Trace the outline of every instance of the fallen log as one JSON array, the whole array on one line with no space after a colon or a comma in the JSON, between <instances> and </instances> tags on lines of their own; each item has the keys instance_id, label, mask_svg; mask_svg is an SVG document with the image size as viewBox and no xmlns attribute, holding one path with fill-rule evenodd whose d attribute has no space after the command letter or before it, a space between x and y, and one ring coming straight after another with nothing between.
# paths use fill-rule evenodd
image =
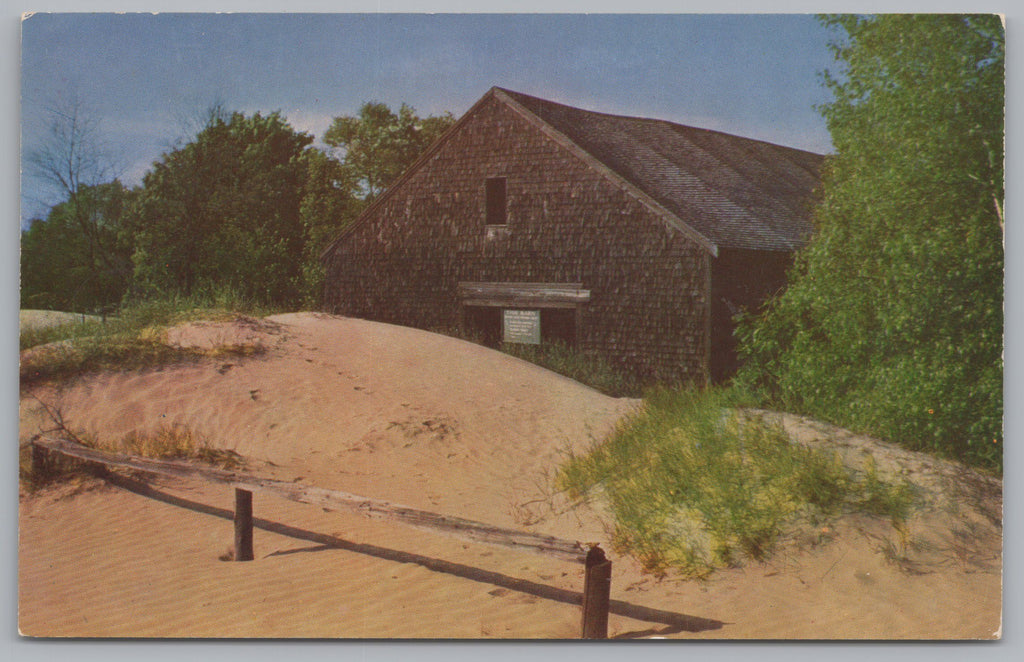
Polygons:
<instances>
[{"instance_id":1,"label":"fallen log","mask_svg":"<svg viewBox=\"0 0 1024 662\"><path fill-rule=\"evenodd\" d=\"M374 518L397 521L410 526L474 542L529 551L581 563L585 562L588 550L583 544L543 534L506 529L466 519L416 509L380 500L339 491L269 479L238 472L202 466L187 461L159 460L134 455L96 450L68 440L50 437L37 437L32 442L34 446L91 463L183 479L201 480L274 495L289 500L318 506L327 510L343 510Z\"/></svg>"}]
</instances>

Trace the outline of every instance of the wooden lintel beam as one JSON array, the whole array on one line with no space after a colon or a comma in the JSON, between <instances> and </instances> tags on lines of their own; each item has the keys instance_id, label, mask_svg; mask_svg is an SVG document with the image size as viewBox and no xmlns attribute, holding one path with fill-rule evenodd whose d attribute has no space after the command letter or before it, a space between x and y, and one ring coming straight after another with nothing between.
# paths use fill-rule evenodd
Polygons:
<instances>
[{"instance_id":1,"label":"wooden lintel beam","mask_svg":"<svg viewBox=\"0 0 1024 662\"><path fill-rule=\"evenodd\" d=\"M575 283L566 284L548 283L489 283L463 282L458 284L458 293L464 304L473 305L518 307L538 306L551 307L569 307L588 302L591 294L589 290L583 289L581 284Z\"/></svg>"}]
</instances>

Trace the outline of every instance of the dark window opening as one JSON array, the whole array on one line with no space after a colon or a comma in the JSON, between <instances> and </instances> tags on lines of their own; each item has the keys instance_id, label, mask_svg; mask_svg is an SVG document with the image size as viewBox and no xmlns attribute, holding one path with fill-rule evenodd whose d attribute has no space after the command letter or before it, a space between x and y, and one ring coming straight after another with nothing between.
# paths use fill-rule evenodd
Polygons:
<instances>
[{"instance_id":1,"label":"dark window opening","mask_svg":"<svg viewBox=\"0 0 1024 662\"><path fill-rule=\"evenodd\" d=\"M552 308L550 309L541 309L541 339L543 343L558 342L573 348L576 344L576 310L572 308Z\"/></svg>"},{"instance_id":2,"label":"dark window opening","mask_svg":"<svg viewBox=\"0 0 1024 662\"><path fill-rule=\"evenodd\" d=\"M497 348L502 339L502 309L497 307L475 306L465 306L465 318L466 329L471 339L491 348Z\"/></svg>"},{"instance_id":3,"label":"dark window opening","mask_svg":"<svg viewBox=\"0 0 1024 662\"><path fill-rule=\"evenodd\" d=\"M486 225L507 225L507 217L506 179L502 177L497 178L488 178L486 181Z\"/></svg>"},{"instance_id":4,"label":"dark window opening","mask_svg":"<svg viewBox=\"0 0 1024 662\"><path fill-rule=\"evenodd\" d=\"M734 324L733 320L736 310L733 304L720 296L716 296L711 303L711 348L709 368L713 384L723 383L735 374L739 366L739 362L736 350L736 340L734 336Z\"/></svg>"}]
</instances>

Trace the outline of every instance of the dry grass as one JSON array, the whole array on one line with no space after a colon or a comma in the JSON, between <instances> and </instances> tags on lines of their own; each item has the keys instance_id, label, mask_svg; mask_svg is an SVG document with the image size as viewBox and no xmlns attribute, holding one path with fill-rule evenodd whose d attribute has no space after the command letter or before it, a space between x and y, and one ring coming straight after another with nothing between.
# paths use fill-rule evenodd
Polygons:
<instances>
[{"instance_id":1,"label":"dry grass","mask_svg":"<svg viewBox=\"0 0 1024 662\"><path fill-rule=\"evenodd\" d=\"M207 439L190 428L180 425L162 426L152 433L133 433L113 442L104 442L87 433L68 430L58 418L55 433L87 447L99 450L156 459L194 461L225 469L235 469L244 467L245 459L233 451L214 448ZM54 453L45 453L45 462L40 466L33 467L31 443L24 443L19 448L19 476L21 484L31 491L54 482L72 480L91 474L101 474L107 469Z\"/></svg>"},{"instance_id":2,"label":"dry grass","mask_svg":"<svg viewBox=\"0 0 1024 662\"><path fill-rule=\"evenodd\" d=\"M156 459L181 460L194 460L228 469L238 468L244 464L243 458L232 451L213 448L207 439L186 426L173 425L159 427L154 433L148 434L131 433L118 443L99 449L114 451Z\"/></svg>"}]
</instances>

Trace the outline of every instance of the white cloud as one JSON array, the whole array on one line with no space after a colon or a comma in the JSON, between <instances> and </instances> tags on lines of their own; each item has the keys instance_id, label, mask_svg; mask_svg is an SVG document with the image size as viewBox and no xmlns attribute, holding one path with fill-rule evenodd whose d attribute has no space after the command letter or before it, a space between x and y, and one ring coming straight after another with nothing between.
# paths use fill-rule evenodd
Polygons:
<instances>
[{"instance_id":1,"label":"white cloud","mask_svg":"<svg viewBox=\"0 0 1024 662\"><path fill-rule=\"evenodd\" d=\"M298 131L309 133L314 136L319 144L325 131L331 124L335 115L296 108L282 111L282 113L292 127Z\"/></svg>"}]
</instances>

